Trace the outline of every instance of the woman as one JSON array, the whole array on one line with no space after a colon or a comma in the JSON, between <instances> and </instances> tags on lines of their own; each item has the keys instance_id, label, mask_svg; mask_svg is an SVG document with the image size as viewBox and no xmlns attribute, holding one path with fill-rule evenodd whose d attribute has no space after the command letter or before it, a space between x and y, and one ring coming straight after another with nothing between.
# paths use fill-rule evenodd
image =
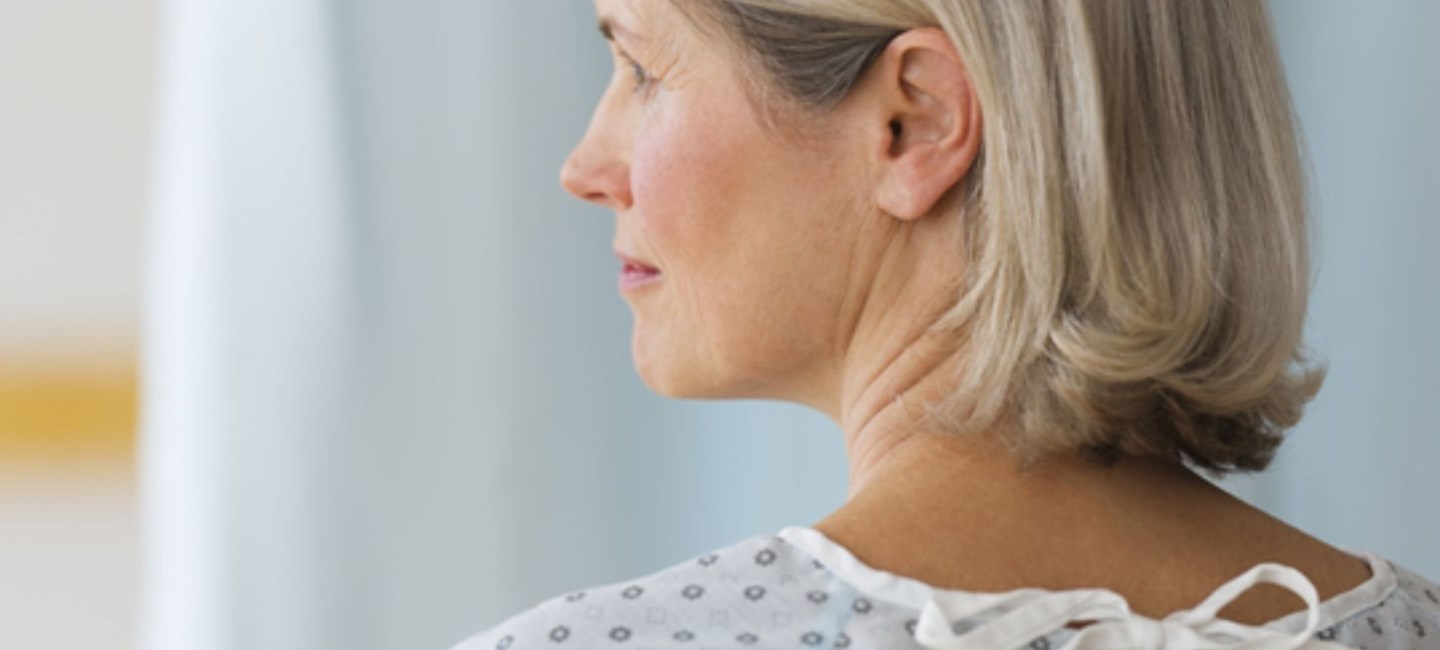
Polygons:
<instances>
[{"instance_id":1,"label":"woman","mask_svg":"<svg viewBox=\"0 0 1440 650\"><path fill-rule=\"evenodd\" d=\"M1374 554L1339 550L1237 500L1196 474L1263 470L1321 382L1323 370L1307 364L1301 340L1309 279L1306 218L1297 136L1263 4L1244 0L1092 2L1076 0L596 0L602 32L612 45L618 70L561 176L568 192L616 211L621 293L634 312L633 359L647 386L666 396L780 398L821 409L843 429L850 466L849 500L821 522L748 539L648 576L555 597L461 644L465 650L544 647L1167 648L1440 648L1440 587Z\"/></svg>"}]
</instances>

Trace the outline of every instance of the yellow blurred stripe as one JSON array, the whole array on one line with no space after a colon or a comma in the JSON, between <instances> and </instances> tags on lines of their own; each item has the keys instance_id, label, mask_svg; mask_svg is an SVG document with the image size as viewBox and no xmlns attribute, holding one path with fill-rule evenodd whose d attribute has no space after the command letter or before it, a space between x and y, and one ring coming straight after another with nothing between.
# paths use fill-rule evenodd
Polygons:
<instances>
[{"instance_id":1,"label":"yellow blurred stripe","mask_svg":"<svg viewBox=\"0 0 1440 650\"><path fill-rule=\"evenodd\" d=\"M97 361L56 364L29 363L19 366L0 363L0 456L83 456L127 454L133 450L136 426L138 384L135 364Z\"/></svg>"}]
</instances>

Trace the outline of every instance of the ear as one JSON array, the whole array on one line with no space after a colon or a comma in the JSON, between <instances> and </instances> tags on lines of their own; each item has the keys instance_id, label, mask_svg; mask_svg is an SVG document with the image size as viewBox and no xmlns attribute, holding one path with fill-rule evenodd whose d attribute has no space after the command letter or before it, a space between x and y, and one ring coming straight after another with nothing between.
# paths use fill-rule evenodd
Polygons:
<instances>
[{"instance_id":1,"label":"ear","mask_svg":"<svg viewBox=\"0 0 1440 650\"><path fill-rule=\"evenodd\" d=\"M909 30L894 38L872 65L867 77L859 108L870 150L876 206L901 220L917 220L929 214L939 200L965 176L976 158L982 141L981 111L965 65L947 34L937 27L924 27Z\"/></svg>"}]
</instances>

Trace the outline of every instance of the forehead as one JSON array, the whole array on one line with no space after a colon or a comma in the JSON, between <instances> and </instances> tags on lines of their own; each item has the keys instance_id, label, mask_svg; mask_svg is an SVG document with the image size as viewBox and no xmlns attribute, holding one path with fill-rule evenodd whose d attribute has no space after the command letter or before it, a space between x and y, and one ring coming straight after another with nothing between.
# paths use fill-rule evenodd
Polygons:
<instances>
[{"instance_id":1,"label":"forehead","mask_svg":"<svg viewBox=\"0 0 1440 650\"><path fill-rule=\"evenodd\" d=\"M692 51L700 47L709 48L710 40L697 30L698 25L688 9L678 6L675 2L696 2L700 0L595 0L595 9L600 30L607 40L613 40L624 46L641 46L677 54L681 51Z\"/></svg>"},{"instance_id":2,"label":"forehead","mask_svg":"<svg viewBox=\"0 0 1440 650\"><path fill-rule=\"evenodd\" d=\"M595 0L595 10L601 25L611 25L615 33L634 36L642 34L646 29L663 23L673 9L670 5L671 0Z\"/></svg>"},{"instance_id":3,"label":"forehead","mask_svg":"<svg viewBox=\"0 0 1440 650\"><path fill-rule=\"evenodd\" d=\"M631 55L642 54L653 67L660 68L671 77L670 83L676 83L675 75L681 71L693 75L700 69L709 70L718 66L728 67L730 56L729 48L716 48L712 42L696 31L697 27L689 15L673 3L677 0L595 0L598 27L601 34ZM692 3L698 0L679 0Z\"/></svg>"},{"instance_id":4,"label":"forehead","mask_svg":"<svg viewBox=\"0 0 1440 650\"><path fill-rule=\"evenodd\" d=\"M705 13L697 10L703 0L594 0L598 26L607 40L615 41L623 47L633 46L644 51L664 53L673 58L688 59L687 65L696 64L695 58L719 58L727 68L745 58L733 42L712 26Z\"/></svg>"}]
</instances>

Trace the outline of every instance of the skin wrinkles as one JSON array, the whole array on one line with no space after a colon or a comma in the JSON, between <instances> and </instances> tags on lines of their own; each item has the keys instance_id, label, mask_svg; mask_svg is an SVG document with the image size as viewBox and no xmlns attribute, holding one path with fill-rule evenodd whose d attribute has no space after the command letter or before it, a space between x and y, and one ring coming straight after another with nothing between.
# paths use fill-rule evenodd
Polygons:
<instances>
[{"instance_id":1,"label":"skin wrinkles","mask_svg":"<svg viewBox=\"0 0 1440 650\"><path fill-rule=\"evenodd\" d=\"M952 190L963 180L980 146L979 109L954 46L940 29L913 29L893 39L844 102L809 125L827 136L800 145L773 135L744 97L741 65L694 33L670 3L653 0L596 0L596 11L617 26L610 31L658 81L652 93L633 94L630 69L617 69L584 135L560 171L566 191L615 213L615 244L662 271L657 282L622 293L634 316L630 352L641 379L659 395L702 399L755 397L796 402L824 412L842 429L850 467L846 504L813 526L872 567L952 590L1003 591L1019 588L1107 587L1125 596L1136 612L1157 617L1194 605L1220 584L1260 561L1280 560L1309 575L1324 599L1365 580L1369 569L1360 562L1243 503L1183 467L1131 458L1105 469L1072 456L1049 460L1022 475L995 436L960 437L924 428L923 406L946 394L963 359L953 335L930 331L958 298L965 275L963 215ZM1298 608L1286 591L1253 589L1221 613L1237 620L1260 623Z\"/></svg>"}]
</instances>

